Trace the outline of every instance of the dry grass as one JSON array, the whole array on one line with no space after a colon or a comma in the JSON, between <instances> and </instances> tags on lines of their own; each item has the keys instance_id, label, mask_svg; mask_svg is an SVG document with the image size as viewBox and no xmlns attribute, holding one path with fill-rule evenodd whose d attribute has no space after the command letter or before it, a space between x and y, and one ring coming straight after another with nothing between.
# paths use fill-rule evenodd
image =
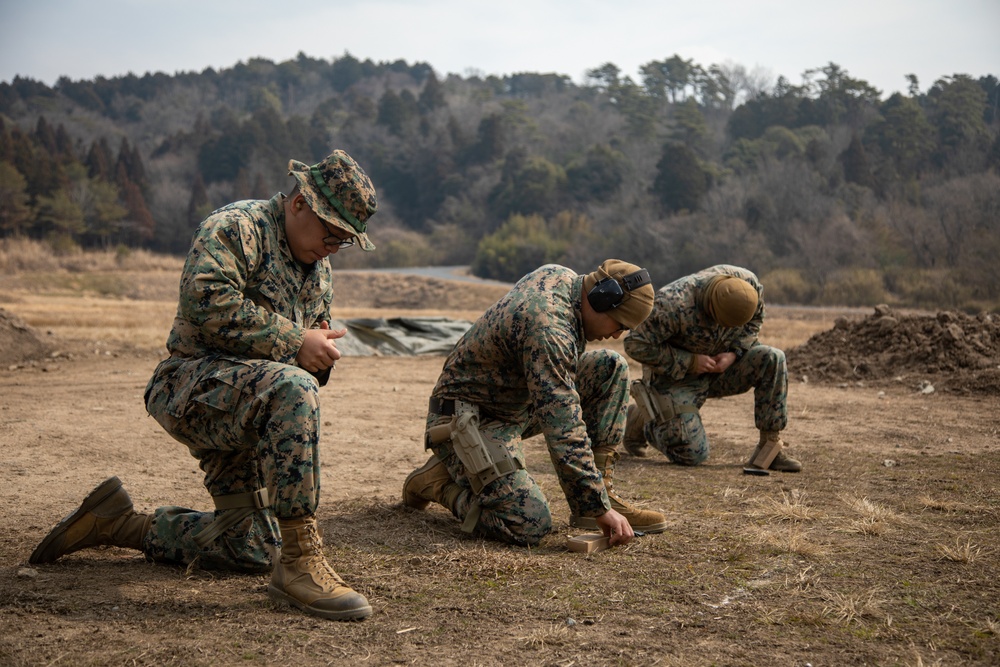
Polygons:
<instances>
[{"instance_id":1,"label":"dry grass","mask_svg":"<svg viewBox=\"0 0 1000 667\"><path fill-rule=\"evenodd\" d=\"M928 495L922 495L918 498L918 502L927 510L945 512L951 512L970 511L974 509L966 504L950 500L935 498Z\"/></svg>"},{"instance_id":2,"label":"dry grass","mask_svg":"<svg viewBox=\"0 0 1000 667\"><path fill-rule=\"evenodd\" d=\"M954 546L939 544L935 546L942 559L958 563L970 564L977 560L982 551L982 548L971 543L971 538L967 537L963 541L962 537L956 537Z\"/></svg>"},{"instance_id":3,"label":"dry grass","mask_svg":"<svg viewBox=\"0 0 1000 667\"><path fill-rule=\"evenodd\" d=\"M844 498L845 502L865 519L876 521L890 521L899 517L893 510L880 503L871 501L866 497L860 498Z\"/></svg>"},{"instance_id":4,"label":"dry grass","mask_svg":"<svg viewBox=\"0 0 1000 667\"><path fill-rule=\"evenodd\" d=\"M818 558L825 555L825 550L819 545L811 541L808 532L793 524L785 529L774 529L770 527L759 527L751 531L752 538L771 549L774 554L787 554L809 558Z\"/></svg>"},{"instance_id":5,"label":"dry grass","mask_svg":"<svg viewBox=\"0 0 1000 667\"><path fill-rule=\"evenodd\" d=\"M805 494L797 490L787 492L783 491L780 500L770 497L759 498L752 501L757 507L749 512L751 516L762 518L768 521L812 521L819 517L821 513L813 507L808 506L805 502Z\"/></svg>"},{"instance_id":6,"label":"dry grass","mask_svg":"<svg viewBox=\"0 0 1000 667\"><path fill-rule=\"evenodd\" d=\"M886 600L880 597L878 590L872 590L851 593L827 592L824 596L826 603L823 610L823 615L837 623L847 625L877 618Z\"/></svg>"},{"instance_id":7,"label":"dry grass","mask_svg":"<svg viewBox=\"0 0 1000 667\"><path fill-rule=\"evenodd\" d=\"M1000 619L985 619L985 621L982 628L977 631L979 633L985 635L996 637L1000 637Z\"/></svg>"},{"instance_id":8,"label":"dry grass","mask_svg":"<svg viewBox=\"0 0 1000 667\"><path fill-rule=\"evenodd\" d=\"M5 306L35 329L58 340L85 340L91 342L93 349L99 350L110 345L125 345L136 348L150 350L163 348L174 317L176 303L168 301L127 300L89 296L61 296L35 295L30 298L22 298Z\"/></svg>"},{"instance_id":9,"label":"dry grass","mask_svg":"<svg viewBox=\"0 0 1000 667\"><path fill-rule=\"evenodd\" d=\"M119 248L102 251L76 249L68 252L54 253L48 245L25 238L0 238L0 274L12 275L22 273L50 273L54 271L63 271L72 273L134 271L179 271L184 261L177 257L158 254L142 249Z\"/></svg>"},{"instance_id":10,"label":"dry grass","mask_svg":"<svg viewBox=\"0 0 1000 667\"><path fill-rule=\"evenodd\" d=\"M861 516L851 521L848 530L867 536L878 536L884 534L891 523L899 520L899 515L888 507L878 502L874 502L867 498L846 497L840 498L853 511Z\"/></svg>"},{"instance_id":11,"label":"dry grass","mask_svg":"<svg viewBox=\"0 0 1000 667\"><path fill-rule=\"evenodd\" d=\"M546 628L537 629L525 636L520 636L516 639L528 648L537 649L549 646L562 646L569 642L574 641L568 620L566 623L558 624L553 624Z\"/></svg>"},{"instance_id":12,"label":"dry grass","mask_svg":"<svg viewBox=\"0 0 1000 667\"><path fill-rule=\"evenodd\" d=\"M862 518L852 521L848 530L867 536L876 536L881 535L886 532L886 527L885 523L873 517L862 517Z\"/></svg>"}]
</instances>

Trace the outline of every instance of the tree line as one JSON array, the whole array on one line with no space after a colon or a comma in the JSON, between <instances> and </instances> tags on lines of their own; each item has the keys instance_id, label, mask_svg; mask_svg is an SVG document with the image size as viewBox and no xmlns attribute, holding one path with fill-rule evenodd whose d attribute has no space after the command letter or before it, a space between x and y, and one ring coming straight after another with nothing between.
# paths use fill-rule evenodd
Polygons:
<instances>
[{"instance_id":1,"label":"tree line","mask_svg":"<svg viewBox=\"0 0 1000 667\"><path fill-rule=\"evenodd\" d=\"M316 162L335 148L345 148L367 169L379 193L380 210L371 224L376 253L340 253L335 259L341 267L470 264L480 276L511 281L542 263L557 262L584 271L610 255L648 266L657 285L720 261L748 266L762 277L771 301L862 306L883 301L915 307L997 309L1000 295L1000 93L995 76L945 75L923 90L915 76L907 74L908 91L888 96L833 63L802 73L799 83L729 63L704 66L676 55L644 64L634 79L610 62L591 69L581 85L558 73L519 73L502 77L452 74L442 79L425 63L360 61L349 54L328 60L301 55L282 63L256 58L227 69L73 81L63 77L52 86L21 77L0 84L0 235L44 239L59 253L90 247L142 247L178 255L186 250L195 226L216 207L241 198L264 198L292 186L285 169L289 158Z\"/></svg>"}]
</instances>

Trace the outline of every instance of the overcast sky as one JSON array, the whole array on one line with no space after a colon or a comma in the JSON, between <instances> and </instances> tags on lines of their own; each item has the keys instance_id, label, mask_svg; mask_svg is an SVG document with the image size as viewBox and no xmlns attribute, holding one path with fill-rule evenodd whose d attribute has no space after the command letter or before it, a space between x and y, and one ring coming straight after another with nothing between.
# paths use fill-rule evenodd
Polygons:
<instances>
[{"instance_id":1,"label":"overcast sky","mask_svg":"<svg viewBox=\"0 0 1000 667\"><path fill-rule=\"evenodd\" d=\"M924 91L940 77L956 74L1000 76L1000 0L612 0L321 0L310 2L277 2L265 0L0 0L0 81L9 82L17 75L52 84L62 75L74 80L154 72L201 71L207 67L224 68L257 56L277 62L294 58L299 52L328 61L348 53L361 60L425 62L441 75L506 74L529 72L566 74L580 84L586 71L610 62L640 83L639 66L677 54L703 66L729 62L801 83L802 72L833 62L889 95L907 89L906 74L916 74Z\"/></svg>"}]
</instances>

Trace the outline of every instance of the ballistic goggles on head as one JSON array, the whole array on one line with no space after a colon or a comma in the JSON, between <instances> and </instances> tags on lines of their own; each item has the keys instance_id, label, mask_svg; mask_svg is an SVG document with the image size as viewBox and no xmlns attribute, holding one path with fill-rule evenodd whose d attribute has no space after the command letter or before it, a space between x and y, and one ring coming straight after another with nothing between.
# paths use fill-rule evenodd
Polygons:
<instances>
[{"instance_id":1,"label":"ballistic goggles on head","mask_svg":"<svg viewBox=\"0 0 1000 667\"><path fill-rule=\"evenodd\" d=\"M618 307L627 300L626 293L651 283L650 275L646 269L641 269L621 278L624 288L615 277L607 277L597 282L587 294L588 301L595 312L603 313Z\"/></svg>"}]
</instances>

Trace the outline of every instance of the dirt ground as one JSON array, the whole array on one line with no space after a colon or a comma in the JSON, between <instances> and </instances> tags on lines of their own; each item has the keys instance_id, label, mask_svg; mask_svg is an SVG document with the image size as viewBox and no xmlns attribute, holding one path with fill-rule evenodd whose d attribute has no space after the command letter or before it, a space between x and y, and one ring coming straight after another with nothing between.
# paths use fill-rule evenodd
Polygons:
<instances>
[{"instance_id":1,"label":"dirt ground","mask_svg":"<svg viewBox=\"0 0 1000 667\"><path fill-rule=\"evenodd\" d=\"M331 564L374 605L374 617L359 623L324 622L273 603L266 596L267 577L205 572L146 563L139 553L110 547L79 552L50 565L29 567L27 557L49 529L109 474L121 477L140 512L169 504L203 508L210 505L195 461L145 413L141 398L172 319L176 275L121 276L126 294L108 295L70 287L40 290L31 278L0 276L0 473L5 507L0 519L0 665L217 665L221 664L380 665L1000 665L1000 383L1000 336L992 319L948 314L770 308L762 339L788 351L791 384L788 438L804 472L751 478L740 473L755 440L750 395L710 402L702 412L713 447L708 464L692 469L671 465L661 456L620 460L617 489L639 504L665 512L671 527L620 548L586 556L565 550L569 514L541 439L527 443L528 467L547 493L555 516L555 531L536 549L517 548L466 537L443 507L417 512L399 505L404 476L426 459L420 436L427 396L440 370L442 357L345 357L323 391L322 502L319 516ZM430 313L472 319L503 290L495 286L361 274L348 276L336 317Z\"/></svg>"}]
</instances>

